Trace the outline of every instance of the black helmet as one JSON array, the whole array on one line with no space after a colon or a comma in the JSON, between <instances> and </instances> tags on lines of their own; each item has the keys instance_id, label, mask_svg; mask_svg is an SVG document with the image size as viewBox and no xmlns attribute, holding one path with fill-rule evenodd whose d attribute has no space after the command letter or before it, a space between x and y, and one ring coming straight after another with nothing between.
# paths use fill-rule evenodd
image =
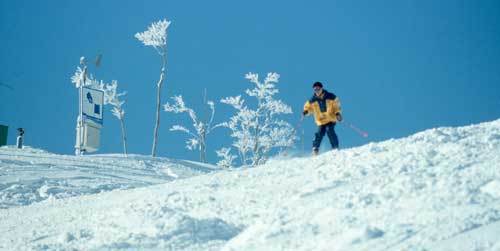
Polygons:
<instances>
[{"instance_id":1,"label":"black helmet","mask_svg":"<svg viewBox=\"0 0 500 251\"><path fill-rule=\"evenodd\" d=\"M316 87L318 87L323 88L323 84L320 82L316 82L313 84L313 88Z\"/></svg>"}]
</instances>

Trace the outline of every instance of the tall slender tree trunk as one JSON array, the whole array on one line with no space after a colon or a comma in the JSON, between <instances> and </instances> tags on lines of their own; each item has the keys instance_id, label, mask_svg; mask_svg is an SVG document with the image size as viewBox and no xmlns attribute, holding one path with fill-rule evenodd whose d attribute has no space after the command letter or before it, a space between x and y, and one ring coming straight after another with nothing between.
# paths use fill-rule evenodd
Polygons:
<instances>
[{"instance_id":1,"label":"tall slender tree trunk","mask_svg":"<svg viewBox=\"0 0 500 251\"><path fill-rule=\"evenodd\" d=\"M241 149L238 149L238 154L241 161L241 164L244 165L246 164L246 158L244 154Z\"/></svg>"},{"instance_id":2,"label":"tall slender tree trunk","mask_svg":"<svg viewBox=\"0 0 500 251\"><path fill-rule=\"evenodd\" d=\"M158 135L160 123L160 119L161 99L161 89L164 81L165 69L166 60L165 58L165 54L162 55L162 66L161 71L160 78L157 84L157 93L156 114L156 123L155 123L153 139L152 154L151 152L152 157L156 157L156 151L158 140Z\"/></svg>"},{"instance_id":3,"label":"tall slender tree trunk","mask_svg":"<svg viewBox=\"0 0 500 251\"><path fill-rule=\"evenodd\" d=\"M122 137L123 149L125 157L127 157L127 141L125 127L124 123L124 119L122 117L120 120L122 135Z\"/></svg>"},{"instance_id":4,"label":"tall slender tree trunk","mask_svg":"<svg viewBox=\"0 0 500 251\"><path fill-rule=\"evenodd\" d=\"M257 166L261 158L260 149L260 141L259 143L260 137L259 139L260 133L260 127L259 120L257 117L255 132L254 138L255 142L253 149L253 155L252 166Z\"/></svg>"},{"instance_id":5,"label":"tall slender tree trunk","mask_svg":"<svg viewBox=\"0 0 500 251\"><path fill-rule=\"evenodd\" d=\"M200 146L200 162L205 163L206 163L206 147L204 143L201 143Z\"/></svg>"},{"instance_id":6,"label":"tall slender tree trunk","mask_svg":"<svg viewBox=\"0 0 500 251\"><path fill-rule=\"evenodd\" d=\"M205 130L201 133L200 142L200 162L204 163L208 162L206 160L206 135L207 135Z\"/></svg>"},{"instance_id":7,"label":"tall slender tree trunk","mask_svg":"<svg viewBox=\"0 0 500 251\"><path fill-rule=\"evenodd\" d=\"M261 148L260 143L260 133L261 129L260 124L260 120L259 118L263 101L259 98L258 101L258 107L256 121L256 125L254 133L254 138L255 144L253 149L253 153L252 166L257 166L259 163L261 158L260 149Z\"/></svg>"},{"instance_id":8,"label":"tall slender tree trunk","mask_svg":"<svg viewBox=\"0 0 500 251\"><path fill-rule=\"evenodd\" d=\"M206 127L208 127L211 125L209 124L205 124L200 136L200 162L205 163L207 163L206 158L206 141L207 131L210 129ZM207 104L207 90L205 87L203 95L203 104ZM209 121L209 119L207 117L205 121ZM211 122L206 122L209 123Z\"/></svg>"}]
</instances>

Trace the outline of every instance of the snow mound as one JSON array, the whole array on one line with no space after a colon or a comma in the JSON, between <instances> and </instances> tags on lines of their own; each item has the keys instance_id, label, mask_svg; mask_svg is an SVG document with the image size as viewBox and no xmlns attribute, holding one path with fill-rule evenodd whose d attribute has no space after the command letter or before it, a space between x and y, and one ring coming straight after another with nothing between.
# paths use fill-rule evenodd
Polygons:
<instances>
[{"instance_id":1,"label":"snow mound","mask_svg":"<svg viewBox=\"0 0 500 251\"><path fill-rule=\"evenodd\" d=\"M237 170L225 170L183 179L174 179L167 183L126 190L120 190L61 199L46 200L23 207L16 207L0 210L0 249L13 250L117 250L121 249L216 250L414 250L483 250L500 251L500 198L498 190L500 179L500 120L466 127L431 129L402 139L373 143L358 148L327 152L315 157L270 160L267 164L256 168Z\"/></svg>"},{"instance_id":2,"label":"snow mound","mask_svg":"<svg viewBox=\"0 0 500 251\"><path fill-rule=\"evenodd\" d=\"M88 194L92 194L119 189L126 189L168 182L175 179L189 177L214 171L216 167L210 165L187 161L162 158L154 158L137 155L132 155L125 159L120 155L91 155L79 157L53 154L42 150L26 147L22 150L11 147L0 147L0 208L7 208L15 206L27 205L48 199L56 199Z\"/></svg>"}]
</instances>

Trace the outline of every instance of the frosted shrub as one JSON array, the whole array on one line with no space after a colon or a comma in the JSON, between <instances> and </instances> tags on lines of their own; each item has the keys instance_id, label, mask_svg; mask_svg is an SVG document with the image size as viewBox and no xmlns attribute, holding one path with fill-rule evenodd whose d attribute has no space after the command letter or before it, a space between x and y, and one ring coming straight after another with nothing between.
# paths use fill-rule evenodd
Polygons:
<instances>
[{"instance_id":1,"label":"frosted shrub","mask_svg":"<svg viewBox=\"0 0 500 251\"><path fill-rule=\"evenodd\" d=\"M280 119L280 115L293 113L291 107L281 101L273 98L279 91L276 85L279 81L280 74L274 73L268 73L263 82L260 81L258 74L253 73L249 73L244 76L253 84L253 89L247 89L245 93L249 96L256 99L256 106L252 109L241 96L227 97L220 101L231 106L235 109L235 114L226 122L221 125L230 129L233 140L232 146L237 150L242 165L249 165L254 166L264 163L268 158L273 149L280 151L286 148L293 146L296 138L294 128L286 121ZM218 154L220 157L233 160L230 156L228 151L221 149Z\"/></svg>"},{"instance_id":2,"label":"frosted shrub","mask_svg":"<svg viewBox=\"0 0 500 251\"><path fill-rule=\"evenodd\" d=\"M170 128L170 131L178 131L186 133L190 136L186 143L186 148L190 150L198 149L200 154L200 162L206 162L206 145L207 135L211 133L213 129L221 126L221 124L213 126L212 125L215 113L215 106L213 101L207 101L206 103L209 107L211 112L210 118L206 121L201 120L197 115L193 109L187 107L181 95L170 98L174 101L172 104L168 103L164 105L165 111L175 113L187 113L191 119L192 125L193 130L190 130L185 127L181 125L175 125Z\"/></svg>"}]
</instances>

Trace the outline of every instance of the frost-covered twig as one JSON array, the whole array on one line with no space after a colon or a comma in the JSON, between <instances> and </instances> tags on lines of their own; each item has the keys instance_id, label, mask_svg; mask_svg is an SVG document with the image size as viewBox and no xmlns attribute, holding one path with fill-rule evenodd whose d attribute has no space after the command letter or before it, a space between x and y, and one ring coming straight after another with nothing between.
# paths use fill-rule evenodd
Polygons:
<instances>
[{"instance_id":1,"label":"frost-covered twig","mask_svg":"<svg viewBox=\"0 0 500 251\"><path fill-rule=\"evenodd\" d=\"M119 100L120 97L125 95L125 92L121 93L117 93L118 82L114 79L111 84L106 84L104 90L105 95L104 96L105 104L109 104L113 106L112 110L112 114L119 119L121 128L122 136L122 141L124 154L126 157L128 153L127 150L127 140L124 119L125 111L122 106L126 102Z\"/></svg>"},{"instance_id":2,"label":"frost-covered twig","mask_svg":"<svg viewBox=\"0 0 500 251\"><path fill-rule=\"evenodd\" d=\"M71 78L71 82L74 84L76 88L80 88L80 86L88 87L99 90L103 90L105 85L103 81L101 79L100 81L94 78L93 74L88 75L79 65Z\"/></svg>"}]
</instances>

